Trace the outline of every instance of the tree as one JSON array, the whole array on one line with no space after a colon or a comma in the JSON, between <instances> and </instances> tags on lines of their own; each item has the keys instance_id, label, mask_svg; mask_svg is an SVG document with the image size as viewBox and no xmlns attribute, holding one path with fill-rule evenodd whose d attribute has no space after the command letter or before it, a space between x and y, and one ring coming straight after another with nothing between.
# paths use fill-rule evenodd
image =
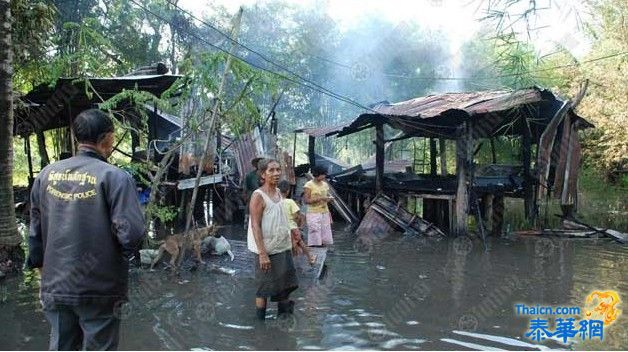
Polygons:
<instances>
[{"instance_id":1,"label":"tree","mask_svg":"<svg viewBox=\"0 0 628 352\"><path fill-rule=\"evenodd\" d=\"M21 238L17 230L12 182L13 162L13 102L12 79L12 58L13 54L11 36L11 0L0 0L0 271L14 271L23 259L23 253L20 246Z\"/></svg>"}]
</instances>

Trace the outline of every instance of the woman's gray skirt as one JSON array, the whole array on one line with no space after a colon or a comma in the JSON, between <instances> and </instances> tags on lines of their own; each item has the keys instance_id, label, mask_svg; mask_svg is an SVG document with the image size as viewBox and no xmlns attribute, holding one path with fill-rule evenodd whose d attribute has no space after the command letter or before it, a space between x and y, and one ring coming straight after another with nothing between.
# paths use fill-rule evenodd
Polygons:
<instances>
[{"instance_id":1,"label":"woman's gray skirt","mask_svg":"<svg viewBox=\"0 0 628 352\"><path fill-rule=\"evenodd\" d=\"M255 264L255 282L257 289L256 296L260 298L270 297L272 302L276 302L286 300L291 292L298 288L298 282L291 249L283 252L277 253L269 256L271 263L271 267L269 271L265 272L261 270L259 259L259 255L254 254Z\"/></svg>"}]
</instances>

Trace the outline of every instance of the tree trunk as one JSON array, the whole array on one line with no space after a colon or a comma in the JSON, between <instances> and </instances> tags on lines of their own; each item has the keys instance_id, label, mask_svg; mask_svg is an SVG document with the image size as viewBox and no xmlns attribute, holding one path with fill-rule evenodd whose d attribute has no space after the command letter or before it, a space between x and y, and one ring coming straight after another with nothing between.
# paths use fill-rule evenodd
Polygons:
<instances>
[{"instance_id":1,"label":"tree trunk","mask_svg":"<svg viewBox=\"0 0 628 352\"><path fill-rule=\"evenodd\" d=\"M0 271L4 272L18 270L24 257L20 247L21 238L17 230L15 212L12 180L13 158L13 119L12 76L11 18L10 0L0 0Z\"/></svg>"},{"instance_id":2,"label":"tree trunk","mask_svg":"<svg viewBox=\"0 0 628 352\"><path fill-rule=\"evenodd\" d=\"M49 156L46 148L45 135L43 131L37 131L36 134L37 138L38 150L40 158L40 170L47 166L50 162Z\"/></svg>"}]
</instances>

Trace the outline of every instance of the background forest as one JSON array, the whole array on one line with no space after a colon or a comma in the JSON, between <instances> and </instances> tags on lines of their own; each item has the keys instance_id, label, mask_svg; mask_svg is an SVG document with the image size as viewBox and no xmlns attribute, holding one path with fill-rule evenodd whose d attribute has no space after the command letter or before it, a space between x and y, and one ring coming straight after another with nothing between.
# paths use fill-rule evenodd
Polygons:
<instances>
[{"instance_id":1,"label":"background forest","mask_svg":"<svg viewBox=\"0 0 628 352\"><path fill-rule=\"evenodd\" d=\"M317 1L304 5L293 2L263 1L245 7L236 33L232 32L234 14L218 3L208 2L204 15L186 10L175 0L71 0L49 1L15 0L11 2L13 39L13 90L16 95L24 94L40 84L52 84L61 77L105 77L125 74L138 67L157 62L165 62L173 73L183 75L191 94L205 93L208 101L215 96L229 50L234 57L228 72L232 82L224 93L223 103L230 107L223 115L219 128L236 136L263 122L274 101L281 96L276 108L281 143L290 151L293 136L290 132L299 127L333 125L353 119L368 105L383 101L395 102L433 93L496 89L513 89L537 85L548 88L564 97L573 97L584 80L589 80L588 92L577 111L597 127L583 132L584 170L580 185L583 216L602 217L602 222L625 228L628 161L628 55L628 1L586 0L578 3L549 1L550 6L561 6L565 16L576 18L579 33L588 43L585 54L573 55L582 46L581 37L567 34L542 51L534 40L537 20L545 15L544 5L536 1L459 1L477 15L479 29L468 41L454 43L446 31L421 24L417 21L392 22L374 14L363 18L348 27L328 16L329 2ZM362 162L374 153L371 131L366 131L347 138L325 140L317 145L317 152L337 158L349 164ZM24 139L16 137L13 142L14 164L13 185L27 185L27 165ZM50 156L59 155L66 137L61 130L31 136L31 146L45 138ZM389 154L393 158L410 158L423 142L410 140L394 144ZM498 159L504 163L517 158L516 140L498 140ZM297 144L297 163L306 162L306 141L304 136ZM51 161L34 153L35 170ZM425 1L426 8L442 6L443 1ZM480 150L478 162L489 159L488 151ZM133 96L136 100L157 101L157 97ZM117 163L129 162L121 155L115 155ZM237 38L237 43L228 39L224 34Z\"/></svg>"}]
</instances>

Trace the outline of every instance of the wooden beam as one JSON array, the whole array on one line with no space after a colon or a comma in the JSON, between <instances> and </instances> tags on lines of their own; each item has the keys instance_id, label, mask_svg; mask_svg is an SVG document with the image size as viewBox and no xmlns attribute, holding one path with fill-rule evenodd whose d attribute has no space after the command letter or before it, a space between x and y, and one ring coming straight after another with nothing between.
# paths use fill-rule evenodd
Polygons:
<instances>
[{"instance_id":1,"label":"wooden beam","mask_svg":"<svg viewBox=\"0 0 628 352\"><path fill-rule=\"evenodd\" d=\"M376 182L376 192L380 193L384 191L384 162L385 150L384 131L384 127L381 123L376 126Z\"/></svg>"},{"instance_id":2,"label":"wooden beam","mask_svg":"<svg viewBox=\"0 0 628 352\"><path fill-rule=\"evenodd\" d=\"M463 123L461 132L456 141L456 163L457 185L455 212L456 212L456 220L454 233L458 236L467 234L468 230L469 205L470 191L472 184L473 150L473 144L472 129L469 122Z\"/></svg>"},{"instance_id":3,"label":"wooden beam","mask_svg":"<svg viewBox=\"0 0 628 352\"><path fill-rule=\"evenodd\" d=\"M315 144L316 138L313 136L308 136L308 160L311 168L315 166Z\"/></svg>"}]
</instances>

